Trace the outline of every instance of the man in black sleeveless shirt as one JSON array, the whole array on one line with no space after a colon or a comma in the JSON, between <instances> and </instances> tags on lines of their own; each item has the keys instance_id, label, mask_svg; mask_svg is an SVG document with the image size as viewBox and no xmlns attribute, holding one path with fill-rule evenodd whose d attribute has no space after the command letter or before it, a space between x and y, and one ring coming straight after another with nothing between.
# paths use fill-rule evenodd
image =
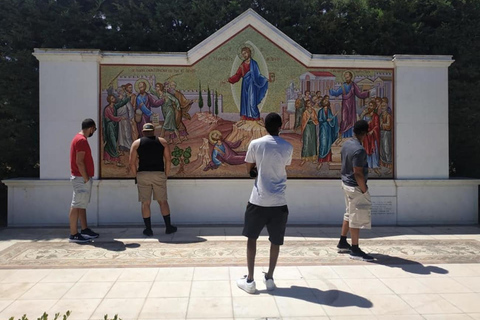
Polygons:
<instances>
[{"instance_id":1,"label":"man in black sleeveless shirt","mask_svg":"<svg viewBox=\"0 0 480 320\"><path fill-rule=\"evenodd\" d=\"M176 232L178 228L171 224L170 217L170 210L167 198L167 190L166 183L171 165L171 157L169 148L166 140L160 137L156 137L154 133L155 126L150 123L146 123L143 127L143 137L134 141L130 150L130 169L135 177L138 189L139 202L141 202L141 208L142 214L146 228L143 232L146 236L152 236L153 232L151 226L151 211L150 207L153 191L153 200L157 200L159 204L161 213L164 219L166 228L166 234L170 234Z\"/></svg>"}]
</instances>

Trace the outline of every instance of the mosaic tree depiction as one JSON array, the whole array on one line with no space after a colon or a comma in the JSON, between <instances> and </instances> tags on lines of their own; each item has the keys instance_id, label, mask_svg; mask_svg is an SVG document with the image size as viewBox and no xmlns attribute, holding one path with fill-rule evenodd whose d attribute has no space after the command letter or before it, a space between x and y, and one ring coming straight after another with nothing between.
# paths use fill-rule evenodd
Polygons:
<instances>
[{"instance_id":1,"label":"mosaic tree depiction","mask_svg":"<svg viewBox=\"0 0 480 320\"><path fill-rule=\"evenodd\" d=\"M177 173L177 174L181 174L185 172L185 165L189 164L190 163L191 153L192 152L191 147L188 147L184 149L182 149L177 146L175 146L175 147L171 155L172 155L172 159L171 160L173 165L179 167Z\"/></svg>"}]
</instances>

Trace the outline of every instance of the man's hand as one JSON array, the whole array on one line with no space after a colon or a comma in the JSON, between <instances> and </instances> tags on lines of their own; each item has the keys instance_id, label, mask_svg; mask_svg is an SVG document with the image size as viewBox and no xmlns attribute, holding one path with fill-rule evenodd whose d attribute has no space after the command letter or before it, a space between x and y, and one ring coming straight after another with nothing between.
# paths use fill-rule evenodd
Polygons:
<instances>
[{"instance_id":1,"label":"man's hand","mask_svg":"<svg viewBox=\"0 0 480 320\"><path fill-rule=\"evenodd\" d=\"M249 174L251 178L256 178L258 175L258 171L255 165L250 171Z\"/></svg>"}]
</instances>

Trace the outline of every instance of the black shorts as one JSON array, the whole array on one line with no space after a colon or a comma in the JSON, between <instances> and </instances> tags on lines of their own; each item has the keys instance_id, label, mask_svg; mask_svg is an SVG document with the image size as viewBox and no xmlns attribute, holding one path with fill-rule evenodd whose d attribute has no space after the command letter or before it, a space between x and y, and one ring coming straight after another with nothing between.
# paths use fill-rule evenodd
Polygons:
<instances>
[{"instance_id":1,"label":"black shorts","mask_svg":"<svg viewBox=\"0 0 480 320\"><path fill-rule=\"evenodd\" d=\"M283 245L288 215L288 209L287 205L274 207L263 207L248 203L245 213L244 228L242 234L249 238L257 239L265 225L267 228L270 242L276 245Z\"/></svg>"}]
</instances>

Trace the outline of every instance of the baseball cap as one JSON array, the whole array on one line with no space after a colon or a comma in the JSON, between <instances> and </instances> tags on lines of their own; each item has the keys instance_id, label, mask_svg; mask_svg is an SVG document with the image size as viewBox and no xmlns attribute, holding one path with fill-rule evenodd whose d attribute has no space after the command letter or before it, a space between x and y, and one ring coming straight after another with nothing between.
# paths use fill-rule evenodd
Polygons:
<instances>
[{"instance_id":1,"label":"baseball cap","mask_svg":"<svg viewBox=\"0 0 480 320\"><path fill-rule=\"evenodd\" d=\"M143 127L142 131L154 131L155 129L154 125L151 123L147 123L143 125Z\"/></svg>"}]
</instances>

